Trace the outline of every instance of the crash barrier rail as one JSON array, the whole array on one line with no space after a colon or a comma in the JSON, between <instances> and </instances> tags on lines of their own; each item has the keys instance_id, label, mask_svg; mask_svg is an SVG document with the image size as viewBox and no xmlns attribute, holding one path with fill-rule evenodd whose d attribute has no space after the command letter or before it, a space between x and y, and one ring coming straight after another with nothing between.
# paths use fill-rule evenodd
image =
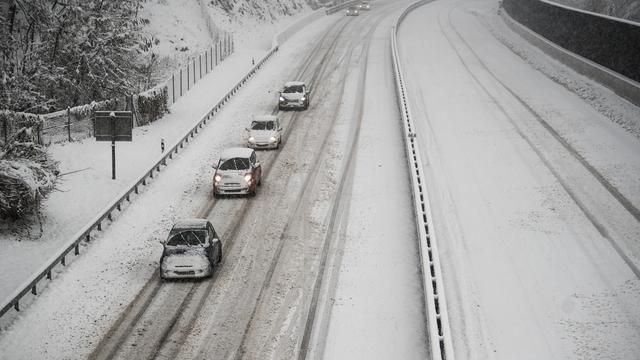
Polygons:
<instances>
[{"instance_id":1,"label":"crash barrier rail","mask_svg":"<svg viewBox=\"0 0 640 360\"><path fill-rule=\"evenodd\" d=\"M326 15L330 15L341 10L346 8L352 5L354 5L361 2L363 0L354 0L350 1L347 1L341 4L326 9Z\"/></svg>"},{"instance_id":2,"label":"crash barrier rail","mask_svg":"<svg viewBox=\"0 0 640 360\"><path fill-rule=\"evenodd\" d=\"M168 108L189 91L200 80L210 72L226 58L234 52L234 41L232 35L225 32L216 43L212 44L209 49L190 59L163 82L141 93L140 97L149 94L166 92L166 107ZM137 101L123 97L77 106L69 109L41 115L44 121L42 132L43 141L47 144L67 141L89 137L93 135L92 111L105 109L116 110L124 110Z\"/></svg>"},{"instance_id":3,"label":"crash barrier rail","mask_svg":"<svg viewBox=\"0 0 640 360\"><path fill-rule=\"evenodd\" d=\"M632 80L640 83L640 68L637 63L640 58L640 23L585 11L543 0L503 0L502 7L511 17L520 23L546 39L567 50Z\"/></svg>"},{"instance_id":4,"label":"crash barrier rail","mask_svg":"<svg viewBox=\"0 0 640 360\"><path fill-rule=\"evenodd\" d=\"M72 251L74 255L80 255L80 245L83 241L90 242L92 231L102 231L103 223L108 220L112 222L114 211L121 211L124 205L131 201L132 194L138 194L141 186L145 186L149 180L154 178L155 174L161 171L161 166L167 166L167 161L171 159L195 136L222 107L256 72L274 53L278 51L278 47L273 47L267 54L250 69L248 73L239 80L234 87L221 98L214 107L210 110L168 150L165 154L160 157L151 168L143 173L127 190L123 191L120 195L86 226L74 235L70 241L41 268L38 272L22 285L20 289L15 292L2 303L0 310L0 319L12 308L20 312L20 301L28 294L38 295L38 283L44 279L51 280L53 271L58 265L66 266L66 259Z\"/></svg>"},{"instance_id":5,"label":"crash barrier rail","mask_svg":"<svg viewBox=\"0 0 640 360\"><path fill-rule=\"evenodd\" d=\"M425 177L418 142L416 138L414 121L410 108L409 101L398 52L397 37L397 30L400 24L409 13L416 8L433 0L421 0L409 6L397 19L391 30L391 47L397 98L403 126L405 148L410 174L416 225L418 234L425 303L428 325L428 333L432 360L453 360L454 356L449 324L445 293L438 252L437 241L433 223Z\"/></svg>"},{"instance_id":6,"label":"crash barrier rail","mask_svg":"<svg viewBox=\"0 0 640 360\"><path fill-rule=\"evenodd\" d=\"M536 32L512 17L509 13L514 11L512 7L511 10L504 9L508 11L501 11L500 13L506 24L514 31L547 54L575 70L576 72L593 79L609 88L620 96L628 100L637 106L640 106L640 83L629 78L569 50L553 42L542 35ZM636 62L635 70L639 70L637 65L637 61L640 57L640 36L636 42ZM594 17L601 17L601 15L593 14ZM619 19L610 21L616 23ZM635 25L640 29L640 24ZM510 3L506 0L505 4Z\"/></svg>"}]
</instances>

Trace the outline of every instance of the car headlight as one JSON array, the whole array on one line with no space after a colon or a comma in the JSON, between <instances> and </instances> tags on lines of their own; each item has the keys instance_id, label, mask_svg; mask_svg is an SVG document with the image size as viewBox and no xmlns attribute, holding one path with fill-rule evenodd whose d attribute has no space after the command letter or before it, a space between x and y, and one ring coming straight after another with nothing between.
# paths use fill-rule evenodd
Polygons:
<instances>
[{"instance_id":1,"label":"car headlight","mask_svg":"<svg viewBox=\"0 0 640 360\"><path fill-rule=\"evenodd\" d=\"M222 178L222 176L218 174L217 173L214 177L214 179L216 182L220 182Z\"/></svg>"},{"instance_id":2,"label":"car headlight","mask_svg":"<svg viewBox=\"0 0 640 360\"><path fill-rule=\"evenodd\" d=\"M251 174L247 174L244 176L244 180L248 183L250 183L252 179L252 175Z\"/></svg>"},{"instance_id":3,"label":"car headlight","mask_svg":"<svg viewBox=\"0 0 640 360\"><path fill-rule=\"evenodd\" d=\"M306 99L305 95L304 97L303 95L301 98L301 101L305 101Z\"/></svg>"},{"instance_id":4,"label":"car headlight","mask_svg":"<svg viewBox=\"0 0 640 360\"><path fill-rule=\"evenodd\" d=\"M252 143L255 142L255 138L252 136L251 135L248 139L248 141Z\"/></svg>"},{"instance_id":5,"label":"car headlight","mask_svg":"<svg viewBox=\"0 0 640 360\"><path fill-rule=\"evenodd\" d=\"M285 102L285 98L281 96L279 97L279 101L283 102L284 100Z\"/></svg>"},{"instance_id":6,"label":"car headlight","mask_svg":"<svg viewBox=\"0 0 640 360\"><path fill-rule=\"evenodd\" d=\"M276 140L276 137L272 136L271 138L270 136L270 142L276 142L277 138Z\"/></svg>"}]
</instances>

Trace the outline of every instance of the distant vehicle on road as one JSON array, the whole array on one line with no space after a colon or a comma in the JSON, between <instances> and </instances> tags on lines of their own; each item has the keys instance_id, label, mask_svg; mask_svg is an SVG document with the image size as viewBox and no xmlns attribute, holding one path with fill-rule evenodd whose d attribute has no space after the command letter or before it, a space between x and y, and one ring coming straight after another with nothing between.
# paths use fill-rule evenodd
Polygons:
<instances>
[{"instance_id":1,"label":"distant vehicle on road","mask_svg":"<svg viewBox=\"0 0 640 360\"><path fill-rule=\"evenodd\" d=\"M250 128L245 129L248 131L247 143L248 147L255 149L277 149L281 142L281 136L282 128L278 117L273 115L262 115L260 116L255 116L252 121Z\"/></svg>"},{"instance_id":2,"label":"distant vehicle on road","mask_svg":"<svg viewBox=\"0 0 640 360\"><path fill-rule=\"evenodd\" d=\"M364 1L358 5L358 8L361 10L370 10L370 3L368 1Z\"/></svg>"},{"instance_id":3,"label":"distant vehicle on road","mask_svg":"<svg viewBox=\"0 0 640 360\"><path fill-rule=\"evenodd\" d=\"M346 16L359 16L359 11L357 6L352 6L348 8L346 12Z\"/></svg>"},{"instance_id":4,"label":"distant vehicle on road","mask_svg":"<svg viewBox=\"0 0 640 360\"><path fill-rule=\"evenodd\" d=\"M279 109L284 110L290 108L300 109L304 110L308 109L309 105L311 91L307 87L304 82L298 81L286 82L283 89L280 93L279 100Z\"/></svg>"},{"instance_id":5,"label":"distant vehicle on road","mask_svg":"<svg viewBox=\"0 0 640 360\"><path fill-rule=\"evenodd\" d=\"M186 219L176 222L170 232L167 240L161 242L164 248L162 256L160 260L160 275L162 279L196 278L211 277L215 268L220 263L222 256L222 245L211 223L205 219Z\"/></svg>"},{"instance_id":6,"label":"distant vehicle on road","mask_svg":"<svg viewBox=\"0 0 640 360\"><path fill-rule=\"evenodd\" d=\"M249 148L229 148L223 152L217 164L212 165L215 170L213 181L213 192L215 197L222 195L244 195L255 196L258 187L261 183L262 168L253 149Z\"/></svg>"}]
</instances>

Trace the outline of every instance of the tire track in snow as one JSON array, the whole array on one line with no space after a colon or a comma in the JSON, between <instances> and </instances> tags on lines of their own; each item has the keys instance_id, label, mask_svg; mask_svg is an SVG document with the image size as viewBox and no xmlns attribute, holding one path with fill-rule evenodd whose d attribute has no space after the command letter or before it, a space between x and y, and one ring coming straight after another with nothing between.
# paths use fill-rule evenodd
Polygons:
<instances>
[{"instance_id":1,"label":"tire track in snow","mask_svg":"<svg viewBox=\"0 0 640 360\"><path fill-rule=\"evenodd\" d=\"M452 40L445 30L439 18L439 26L442 33L447 40L462 64L474 81L491 100L505 117L512 125L520 137L524 140L553 175L565 191L593 226L610 244L637 278L640 279L640 269L629 257L618 243L609 233L605 227L589 209L567 182L563 178L558 171L534 142L521 128L500 103L498 99L493 95L473 72ZM483 69L520 103L555 140L596 179L611 196L631 215L640 222L640 211L622 194L574 148L545 120L530 106L491 71L486 64L463 37L451 21L452 7L447 15L449 25L456 35L478 62Z\"/></svg>"}]
</instances>

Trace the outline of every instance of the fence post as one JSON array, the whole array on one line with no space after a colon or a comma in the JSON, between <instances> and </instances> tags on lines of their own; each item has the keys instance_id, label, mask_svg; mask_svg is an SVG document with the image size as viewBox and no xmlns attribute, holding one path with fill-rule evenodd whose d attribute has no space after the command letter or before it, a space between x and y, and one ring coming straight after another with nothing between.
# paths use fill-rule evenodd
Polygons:
<instances>
[{"instance_id":1,"label":"fence post","mask_svg":"<svg viewBox=\"0 0 640 360\"><path fill-rule=\"evenodd\" d=\"M189 91L190 87L190 65L187 61L187 71L186 75L187 79L187 91Z\"/></svg>"},{"instance_id":2,"label":"fence post","mask_svg":"<svg viewBox=\"0 0 640 360\"><path fill-rule=\"evenodd\" d=\"M199 62L198 60L199 68L199 77L201 80L202 76L202 57L200 53L199 58Z\"/></svg>"},{"instance_id":3,"label":"fence post","mask_svg":"<svg viewBox=\"0 0 640 360\"><path fill-rule=\"evenodd\" d=\"M184 95L183 94L183 85L182 76L183 78L182 73L182 68L180 68L180 96Z\"/></svg>"},{"instance_id":4,"label":"fence post","mask_svg":"<svg viewBox=\"0 0 640 360\"><path fill-rule=\"evenodd\" d=\"M175 74L176 73L172 74L172 104L175 103Z\"/></svg>"},{"instance_id":5,"label":"fence post","mask_svg":"<svg viewBox=\"0 0 640 360\"><path fill-rule=\"evenodd\" d=\"M209 66L208 59L208 53L209 52L205 51L205 74L207 74L209 70L208 67Z\"/></svg>"},{"instance_id":6,"label":"fence post","mask_svg":"<svg viewBox=\"0 0 640 360\"><path fill-rule=\"evenodd\" d=\"M195 63L195 58L194 56L193 63L193 84L197 83L196 82L196 78L195 65L196 61Z\"/></svg>"},{"instance_id":7,"label":"fence post","mask_svg":"<svg viewBox=\"0 0 640 360\"><path fill-rule=\"evenodd\" d=\"M71 136L71 120L70 107L67 107L67 123L68 141L70 142L72 141Z\"/></svg>"}]
</instances>

